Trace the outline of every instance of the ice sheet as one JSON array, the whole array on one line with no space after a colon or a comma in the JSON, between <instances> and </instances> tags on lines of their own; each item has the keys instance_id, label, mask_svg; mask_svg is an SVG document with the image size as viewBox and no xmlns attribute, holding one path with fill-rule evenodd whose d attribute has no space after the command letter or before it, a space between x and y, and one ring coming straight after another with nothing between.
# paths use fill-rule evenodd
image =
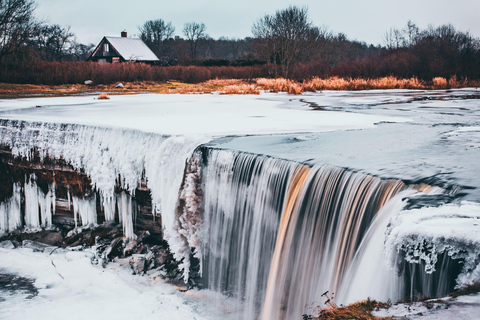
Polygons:
<instances>
[{"instance_id":1,"label":"ice sheet","mask_svg":"<svg viewBox=\"0 0 480 320\"><path fill-rule=\"evenodd\" d=\"M379 122L386 121L394 122L408 120L401 117L380 116L338 112L321 112L309 109L306 103L301 102L303 96L293 96L277 94L270 94L238 96L213 94L203 95L159 95L147 94L128 96L111 96L109 100L95 100L92 96L86 97L37 98L11 100L0 100L0 118L47 122L84 124L93 126L126 128L171 135L198 134L208 134L214 136L252 134L267 134L297 132L320 132L347 129L368 128Z\"/></svg>"}]
</instances>

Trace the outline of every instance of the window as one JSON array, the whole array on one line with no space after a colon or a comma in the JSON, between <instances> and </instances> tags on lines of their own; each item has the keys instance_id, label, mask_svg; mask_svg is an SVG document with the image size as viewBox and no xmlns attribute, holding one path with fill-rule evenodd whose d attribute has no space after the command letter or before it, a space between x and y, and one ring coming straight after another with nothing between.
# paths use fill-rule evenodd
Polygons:
<instances>
[{"instance_id":1,"label":"window","mask_svg":"<svg viewBox=\"0 0 480 320\"><path fill-rule=\"evenodd\" d=\"M104 45L104 52L109 52L109 45L110 44L106 43Z\"/></svg>"},{"instance_id":2,"label":"window","mask_svg":"<svg viewBox=\"0 0 480 320\"><path fill-rule=\"evenodd\" d=\"M98 63L106 63L107 62L106 59L98 59Z\"/></svg>"},{"instance_id":3,"label":"window","mask_svg":"<svg viewBox=\"0 0 480 320\"><path fill-rule=\"evenodd\" d=\"M118 57L113 57L112 59L112 63L120 63L120 58Z\"/></svg>"}]
</instances>

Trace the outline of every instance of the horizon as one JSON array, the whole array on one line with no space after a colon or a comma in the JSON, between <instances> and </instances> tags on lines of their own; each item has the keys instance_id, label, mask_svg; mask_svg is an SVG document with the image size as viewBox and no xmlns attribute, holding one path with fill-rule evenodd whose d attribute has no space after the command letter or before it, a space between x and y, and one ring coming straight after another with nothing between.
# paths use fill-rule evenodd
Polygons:
<instances>
[{"instance_id":1,"label":"horizon","mask_svg":"<svg viewBox=\"0 0 480 320\"><path fill-rule=\"evenodd\" d=\"M217 0L211 0L201 3L190 0L182 0L182 5L162 5L167 2L149 0L142 3L148 10L141 6L133 6L127 0L118 0L115 7L107 3L90 0L85 0L80 3L74 3L61 0L36 0L36 16L50 24L58 24L63 27L70 27L80 43L96 44L105 36L120 36L120 32L126 30L129 36L138 36L139 32L138 27L148 20L162 19L166 22L171 22L175 29L174 35L183 37L182 29L184 24L192 21L205 23L207 34L215 40L221 37L242 39L252 36L251 29L253 23L266 14L272 14L291 5L307 7L313 24L319 27L326 27L335 34L344 33L348 39L375 45L384 45L383 37L390 28L403 28L410 19L422 30L431 25L435 27L446 24L451 24L458 30L469 32L475 38L480 38L480 23L478 19L480 8L475 0L462 0L452 3L447 0L426 0L419 4L413 0L406 0L400 5L394 1L371 0L366 3L359 3L353 0L347 0L343 3L322 1L314 2L298 1L294 4L286 0L257 2L249 0L239 3L227 3ZM129 15L127 19L119 19L114 17Z\"/></svg>"}]
</instances>

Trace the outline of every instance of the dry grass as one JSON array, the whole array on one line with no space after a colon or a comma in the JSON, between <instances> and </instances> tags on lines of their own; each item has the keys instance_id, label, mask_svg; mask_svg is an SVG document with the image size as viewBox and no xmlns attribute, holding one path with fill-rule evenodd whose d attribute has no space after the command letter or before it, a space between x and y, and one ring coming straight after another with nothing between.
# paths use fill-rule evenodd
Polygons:
<instances>
[{"instance_id":1,"label":"dry grass","mask_svg":"<svg viewBox=\"0 0 480 320\"><path fill-rule=\"evenodd\" d=\"M471 87L480 87L480 81L458 81L454 76L447 81L445 78L436 77L429 83L414 78L406 79L398 79L394 77L386 77L374 79L348 78L331 77L323 79L316 77L302 82L281 78L272 79L260 78L253 80L221 79L210 80L196 84L186 83L172 80L168 81L141 81L123 82L125 88L115 88L117 81L110 84L94 84L89 86L81 84L60 85L56 86L0 83L0 98L14 98L36 96L63 96L105 93L111 95L145 93L176 94L197 94L219 92L223 94L258 94L263 91L270 92L284 92L290 94L300 94L306 92L316 92L326 90L359 90L382 89L437 89Z\"/></svg>"},{"instance_id":2,"label":"dry grass","mask_svg":"<svg viewBox=\"0 0 480 320\"><path fill-rule=\"evenodd\" d=\"M455 298L459 296L466 295L475 294L480 292L480 282L467 286L467 287L454 292L450 294L450 297Z\"/></svg>"},{"instance_id":3,"label":"dry grass","mask_svg":"<svg viewBox=\"0 0 480 320\"><path fill-rule=\"evenodd\" d=\"M447 87L448 83L446 79L442 77L436 77L432 79L433 84L436 88L443 89Z\"/></svg>"},{"instance_id":4,"label":"dry grass","mask_svg":"<svg viewBox=\"0 0 480 320\"><path fill-rule=\"evenodd\" d=\"M110 98L107 94L103 93L99 95L97 99L100 100L109 100Z\"/></svg>"},{"instance_id":5,"label":"dry grass","mask_svg":"<svg viewBox=\"0 0 480 320\"><path fill-rule=\"evenodd\" d=\"M383 303L378 302L374 300L367 299L363 301L358 302L342 307L333 306L329 308L321 309L316 316L308 317L310 316L304 316L304 319L319 320L347 320L354 319L363 320L394 319L390 317L386 318L379 318L372 315L372 311L380 309L385 309L390 307L390 305Z\"/></svg>"}]
</instances>

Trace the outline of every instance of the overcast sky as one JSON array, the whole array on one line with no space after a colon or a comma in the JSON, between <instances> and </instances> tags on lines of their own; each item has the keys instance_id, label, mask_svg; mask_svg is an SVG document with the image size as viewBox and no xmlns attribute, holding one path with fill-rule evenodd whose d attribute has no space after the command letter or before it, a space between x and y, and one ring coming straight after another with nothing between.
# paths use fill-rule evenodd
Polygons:
<instances>
[{"instance_id":1,"label":"overcast sky","mask_svg":"<svg viewBox=\"0 0 480 320\"><path fill-rule=\"evenodd\" d=\"M251 25L265 14L273 14L276 10L285 8L292 4L308 7L310 17L316 26L326 26L335 33L344 32L348 38L375 44L383 44L383 35L392 27L402 28L410 19L421 28L425 28L430 24L437 26L442 24L451 23L459 30L471 32L475 37L480 37L480 0L323 0L302 1L280 0L268 0L264 1L254 0L235 1L221 0L107 0L35 0L38 6L36 12L38 18L66 27L69 25L81 43L98 43L104 35L116 36L124 29L131 35L138 34L138 27L148 20L162 19L173 24L176 29L175 34L181 36L184 23L193 21L205 23L208 35L216 39L222 36L230 38L243 38L251 35Z\"/></svg>"}]
</instances>

